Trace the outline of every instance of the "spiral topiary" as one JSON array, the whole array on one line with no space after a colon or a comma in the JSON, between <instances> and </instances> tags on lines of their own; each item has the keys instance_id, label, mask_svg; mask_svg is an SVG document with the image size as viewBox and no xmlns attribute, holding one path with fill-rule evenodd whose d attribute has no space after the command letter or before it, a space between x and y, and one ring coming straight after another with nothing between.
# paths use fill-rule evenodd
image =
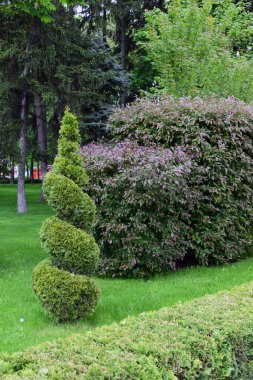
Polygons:
<instances>
[{"instance_id":1,"label":"spiral topiary","mask_svg":"<svg viewBox=\"0 0 253 380\"><path fill-rule=\"evenodd\" d=\"M93 237L90 233L95 217L95 205L88 195L82 192L83 186L87 184L88 178L82 164L82 160L79 153L80 147L80 138L77 119L67 108L62 122L58 144L58 155L54 162L52 171L45 176L43 190L45 197L56 213L54 217L48 219L43 223L40 233L41 245L52 257L40 263L34 270L32 280L33 288L41 303L57 322L69 322L77 320L92 312L98 301L99 295L99 289L92 279L88 277L94 273L97 267L99 259L99 249Z\"/></svg>"}]
</instances>

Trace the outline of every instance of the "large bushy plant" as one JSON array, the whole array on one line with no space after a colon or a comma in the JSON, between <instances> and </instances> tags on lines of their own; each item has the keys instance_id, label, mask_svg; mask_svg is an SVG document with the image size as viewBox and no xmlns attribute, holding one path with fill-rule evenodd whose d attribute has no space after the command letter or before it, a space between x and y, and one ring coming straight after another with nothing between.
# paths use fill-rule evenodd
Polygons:
<instances>
[{"instance_id":1,"label":"large bushy plant","mask_svg":"<svg viewBox=\"0 0 253 380\"><path fill-rule=\"evenodd\" d=\"M110 121L111 135L118 140L132 138L142 145L156 144L173 149L178 146L182 146L191 151L192 159L195 164L192 168L188 184L191 189L196 190L200 193L197 203L189 215L188 224L191 229L191 253L203 264L227 262L238 259L245 256L252 241L253 189L253 169L252 165L253 153L253 107L233 98L219 100L214 98L197 99L184 98L177 100L167 97L155 100L142 99L123 109L115 111Z\"/></svg>"},{"instance_id":2,"label":"large bushy plant","mask_svg":"<svg viewBox=\"0 0 253 380\"><path fill-rule=\"evenodd\" d=\"M58 148L58 155L55 160L52 171L45 176L43 189L48 202L56 212L56 216L46 220L42 225L40 236L43 248L51 255L51 259L43 261L35 269L33 275L33 288L43 306L47 309L57 322L67 322L79 319L92 311L97 303L99 294L99 289L92 279L86 276L93 274L97 267L99 256L99 249L93 236L83 230L90 231L95 218L95 205L88 195L83 192L82 188L89 180L83 167L79 151L79 144L80 138L77 120L67 109L64 116L61 127Z\"/></svg>"},{"instance_id":3,"label":"large bushy plant","mask_svg":"<svg viewBox=\"0 0 253 380\"><path fill-rule=\"evenodd\" d=\"M197 202L198 193L189 188L188 184L193 164L190 156L181 147L175 150L139 147L131 142L126 142L110 146L91 144L82 149L90 179L89 192L99 206L99 211L97 216L96 231L102 253L100 264L100 274L130 276L134 275L139 276L168 271L176 268L179 263L184 260L190 249L190 241L191 227L188 223L188 214Z\"/></svg>"},{"instance_id":4,"label":"large bushy plant","mask_svg":"<svg viewBox=\"0 0 253 380\"><path fill-rule=\"evenodd\" d=\"M168 12L156 10L146 13L146 24L144 29L137 34L137 42L140 48L140 54L134 57L134 84L146 89L147 78L151 81L150 75L153 75L153 87L151 86L150 91L163 91L175 96L202 96L215 94L221 97L234 96L246 101L251 101L253 97L253 69L251 52L253 31L252 14L246 11L240 0L235 4L234 0L187 0L183 1L173 0L168 3Z\"/></svg>"}]
</instances>

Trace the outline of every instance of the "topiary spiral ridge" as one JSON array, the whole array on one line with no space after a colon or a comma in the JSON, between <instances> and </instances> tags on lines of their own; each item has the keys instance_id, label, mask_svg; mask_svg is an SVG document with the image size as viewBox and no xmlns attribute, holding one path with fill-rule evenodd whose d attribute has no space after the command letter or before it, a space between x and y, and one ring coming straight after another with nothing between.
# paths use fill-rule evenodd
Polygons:
<instances>
[{"instance_id":1,"label":"topiary spiral ridge","mask_svg":"<svg viewBox=\"0 0 253 380\"><path fill-rule=\"evenodd\" d=\"M56 213L54 217L45 220L41 228L40 235L42 246L52 257L43 261L34 269L32 280L33 288L41 303L54 319L58 322L71 322L82 318L93 311L99 299L99 289L93 280L88 277L94 273L97 267L99 258L99 249L93 236L90 234L95 216L95 205L88 195L83 192L82 188L88 181L79 152L80 148L79 144L80 140L77 119L66 109L62 123L58 145L58 155L54 162L53 169L45 177L43 185L43 191L46 199Z\"/></svg>"}]
</instances>

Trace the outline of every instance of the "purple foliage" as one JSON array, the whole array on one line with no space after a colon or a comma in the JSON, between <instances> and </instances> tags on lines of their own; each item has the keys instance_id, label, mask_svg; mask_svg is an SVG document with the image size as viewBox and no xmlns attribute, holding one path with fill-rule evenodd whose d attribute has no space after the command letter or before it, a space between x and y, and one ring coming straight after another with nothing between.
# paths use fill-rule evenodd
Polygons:
<instances>
[{"instance_id":1,"label":"purple foliage","mask_svg":"<svg viewBox=\"0 0 253 380\"><path fill-rule=\"evenodd\" d=\"M100 269L102 274L119 275L127 276L132 275L143 275L160 272L164 272L176 267L177 263L183 259L189 250L190 227L187 222L191 211L195 206L199 194L194 190L189 188L188 184L193 164L191 154L180 146L173 150L153 147L141 147L129 141L116 144L115 146L91 144L83 148L82 152L90 179L89 191L98 206L98 215L96 227L96 232L102 251L102 257Z\"/></svg>"},{"instance_id":2,"label":"purple foliage","mask_svg":"<svg viewBox=\"0 0 253 380\"><path fill-rule=\"evenodd\" d=\"M244 257L250 252L252 244L253 184L253 107L233 98L223 99L210 98L202 99L181 98L177 100L169 97L165 97L157 100L145 99L138 100L126 108L115 110L110 119L109 127L111 136L116 140L133 139L140 145L148 146L154 144L175 150L180 145L185 150L192 152L192 161L194 162L188 184L189 189L197 191L199 195L197 205L191 212L188 222L191 227L191 254L202 264L208 264L232 261Z\"/></svg>"}]
</instances>

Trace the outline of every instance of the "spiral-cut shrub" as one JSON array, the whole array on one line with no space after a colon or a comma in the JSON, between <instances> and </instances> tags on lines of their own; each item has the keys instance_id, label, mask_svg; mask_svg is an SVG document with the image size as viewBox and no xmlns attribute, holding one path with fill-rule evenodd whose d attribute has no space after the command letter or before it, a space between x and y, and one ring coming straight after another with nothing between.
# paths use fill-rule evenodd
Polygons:
<instances>
[{"instance_id":1,"label":"spiral-cut shrub","mask_svg":"<svg viewBox=\"0 0 253 380\"><path fill-rule=\"evenodd\" d=\"M95 272L99 259L99 249L93 237L90 233L95 217L95 205L88 195L82 192L82 187L88 183L88 178L82 164L82 160L79 152L80 148L79 143L80 138L77 120L67 109L64 116L60 132L58 147L58 155L54 163L52 171L45 176L43 187L44 194L48 202L56 212L56 216L48 219L43 223L40 234L41 242L44 249L51 255L51 259L45 260L36 267L33 274L33 288L41 303L57 322L69 322L77 320L92 312L98 301L99 295L99 289L92 279L87 277Z\"/></svg>"}]
</instances>

